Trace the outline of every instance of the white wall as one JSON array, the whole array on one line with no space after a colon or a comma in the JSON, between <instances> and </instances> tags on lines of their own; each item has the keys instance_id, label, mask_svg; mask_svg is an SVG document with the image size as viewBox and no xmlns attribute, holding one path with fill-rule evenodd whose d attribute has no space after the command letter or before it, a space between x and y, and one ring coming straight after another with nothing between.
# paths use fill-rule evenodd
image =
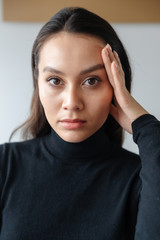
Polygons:
<instances>
[{"instance_id":1,"label":"white wall","mask_svg":"<svg viewBox=\"0 0 160 240\"><path fill-rule=\"evenodd\" d=\"M2 22L2 0L0 0L0 143L8 141L10 134L14 128L21 124L26 118L28 116L32 91L32 85L31 66L30 62L31 56L31 51L33 42L42 24L28 23L20 23ZM17 136L15 140L18 140L18 136Z\"/></svg>"},{"instance_id":2,"label":"white wall","mask_svg":"<svg viewBox=\"0 0 160 240\"><path fill-rule=\"evenodd\" d=\"M0 143L8 141L11 131L25 120L29 112L30 103L32 92L32 80L30 62L31 51L33 42L38 32L43 24L41 23L20 23L2 22L2 0L0 0ZM133 95L146 109L160 120L160 105L159 107L160 99L160 60L160 24L112 24L118 33L128 52L133 70L133 80L132 91ZM126 138L124 143L124 147L137 153L137 148L132 140L132 136L126 133ZM13 139L15 140L19 140L19 135Z\"/></svg>"}]
</instances>

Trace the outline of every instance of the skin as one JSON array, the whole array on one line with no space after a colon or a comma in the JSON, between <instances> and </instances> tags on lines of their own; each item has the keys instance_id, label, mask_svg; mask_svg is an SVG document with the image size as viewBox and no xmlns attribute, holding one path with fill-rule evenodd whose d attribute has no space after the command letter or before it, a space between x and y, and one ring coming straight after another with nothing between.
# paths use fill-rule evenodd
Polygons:
<instances>
[{"instance_id":1,"label":"skin","mask_svg":"<svg viewBox=\"0 0 160 240\"><path fill-rule=\"evenodd\" d=\"M92 135L103 125L107 118L110 111L110 108L113 95L113 90L108 79L107 75L101 55L101 52L105 45L102 41L97 38L88 35L65 33L67 32L61 32L51 37L46 41L41 50L39 64L39 76L38 80L39 88L39 96L44 109L47 120L51 126L62 139L68 142L80 142L86 139ZM72 129L66 128L62 122L65 119L80 119L85 121L85 124L79 127Z\"/></svg>"},{"instance_id":2,"label":"skin","mask_svg":"<svg viewBox=\"0 0 160 240\"><path fill-rule=\"evenodd\" d=\"M96 132L105 122L109 113L117 120L124 129L131 133L132 133L131 125L134 120L147 112L144 108L139 105L126 89L125 84L125 78L118 55L112 51L109 45L105 46L105 43L101 40L95 37L83 34L74 34L62 32L50 37L44 44L41 50L39 64L39 75L38 82L40 99L45 112L46 118L51 126L63 140L70 142L80 142L86 139ZM62 122L65 119L81 119L85 121L85 124L79 127L72 129L65 128ZM112 98L114 99L116 106L111 105ZM98 65L97 69L91 70L90 68Z\"/></svg>"},{"instance_id":3,"label":"skin","mask_svg":"<svg viewBox=\"0 0 160 240\"><path fill-rule=\"evenodd\" d=\"M132 134L132 122L134 121L141 116L148 113L131 95L126 88L125 83L125 75L122 68L120 60L117 53L114 50L113 53L111 48L107 43L107 45L102 51L102 56L104 63L109 79L114 91L114 100L115 106L113 105L111 106L110 113L121 126L124 129L128 132Z\"/></svg>"}]
</instances>

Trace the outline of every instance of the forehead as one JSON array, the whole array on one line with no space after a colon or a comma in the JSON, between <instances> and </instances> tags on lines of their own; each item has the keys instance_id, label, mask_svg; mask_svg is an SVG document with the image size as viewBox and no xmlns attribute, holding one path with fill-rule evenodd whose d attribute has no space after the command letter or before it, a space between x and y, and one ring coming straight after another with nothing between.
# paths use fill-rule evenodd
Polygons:
<instances>
[{"instance_id":1,"label":"forehead","mask_svg":"<svg viewBox=\"0 0 160 240\"><path fill-rule=\"evenodd\" d=\"M97 61L102 62L101 55L101 51L105 45L105 44L102 40L97 37L92 36L85 34L70 33L64 32L60 32L49 37L45 42L42 47L40 54L40 61L38 62L45 64L52 64L54 61L54 64L60 64L65 62L68 66L68 64L80 63L81 61L81 65L86 64L89 60L91 64L96 62L94 61Z\"/></svg>"}]
</instances>

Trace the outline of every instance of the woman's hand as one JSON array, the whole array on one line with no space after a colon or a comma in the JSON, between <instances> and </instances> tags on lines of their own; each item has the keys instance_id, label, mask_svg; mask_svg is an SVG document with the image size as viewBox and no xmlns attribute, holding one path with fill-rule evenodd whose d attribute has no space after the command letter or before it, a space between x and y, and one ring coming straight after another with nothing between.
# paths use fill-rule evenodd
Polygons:
<instances>
[{"instance_id":1,"label":"woman's hand","mask_svg":"<svg viewBox=\"0 0 160 240\"><path fill-rule=\"evenodd\" d=\"M121 126L123 128L130 133L132 133L132 129L131 125L133 121L142 115L148 113L130 94L126 88L125 83L125 75L121 65L121 63L117 53L114 50L112 53L112 49L108 43L107 45L102 51L102 57L110 83L112 86L114 91L114 95L113 99L115 105L111 105L110 113Z\"/></svg>"}]
</instances>

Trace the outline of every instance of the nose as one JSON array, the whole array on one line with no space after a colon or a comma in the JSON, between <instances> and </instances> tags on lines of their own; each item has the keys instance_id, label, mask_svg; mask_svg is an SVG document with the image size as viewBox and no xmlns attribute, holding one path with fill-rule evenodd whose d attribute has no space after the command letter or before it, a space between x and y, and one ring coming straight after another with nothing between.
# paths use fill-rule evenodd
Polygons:
<instances>
[{"instance_id":1,"label":"nose","mask_svg":"<svg viewBox=\"0 0 160 240\"><path fill-rule=\"evenodd\" d=\"M75 87L71 87L67 89L64 94L62 107L63 107L64 110L72 110L76 111L78 110L82 110L84 106L82 96L79 90Z\"/></svg>"}]
</instances>

